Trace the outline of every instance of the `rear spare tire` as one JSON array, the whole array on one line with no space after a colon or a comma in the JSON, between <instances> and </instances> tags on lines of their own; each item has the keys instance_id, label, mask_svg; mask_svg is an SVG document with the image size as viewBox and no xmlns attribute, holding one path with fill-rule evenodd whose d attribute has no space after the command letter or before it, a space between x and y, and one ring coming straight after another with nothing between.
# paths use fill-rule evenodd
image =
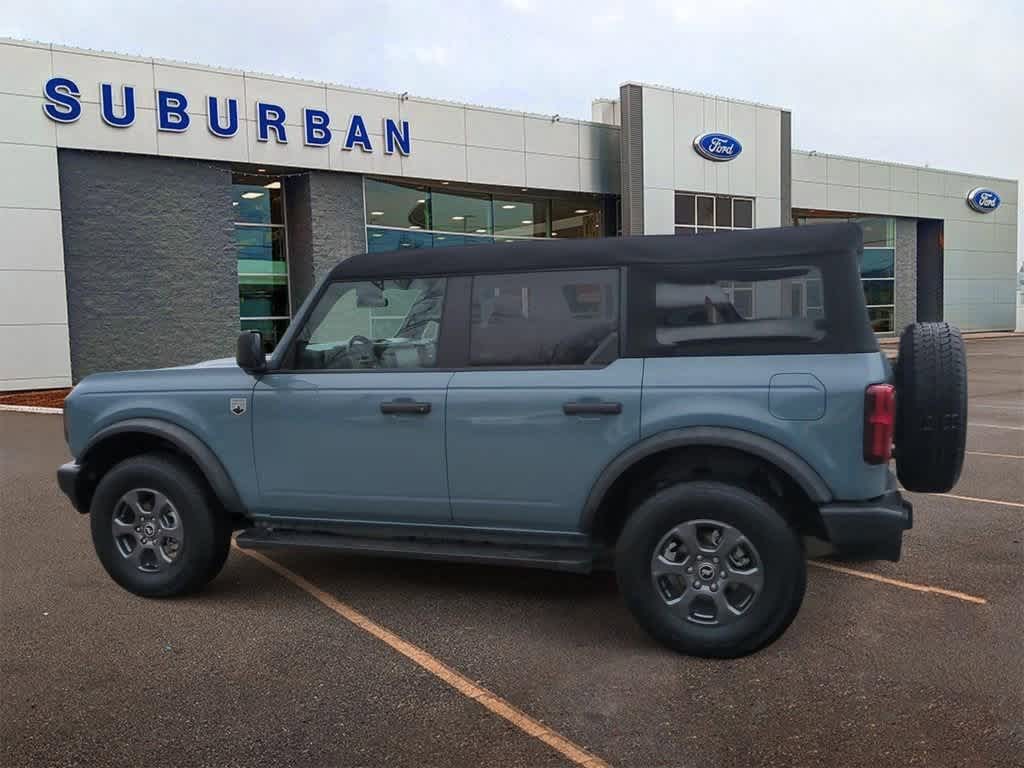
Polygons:
<instances>
[{"instance_id":1,"label":"rear spare tire","mask_svg":"<svg viewBox=\"0 0 1024 768\"><path fill-rule=\"evenodd\" d=\"M896 407L895 435L897 476L908 491L937 493L949 491L959 479L964 458L967 422L967 372L965 351L960 329L945 322L911 324L900 335L899 356L895 367Z\"/></svg>"}]
</instances>

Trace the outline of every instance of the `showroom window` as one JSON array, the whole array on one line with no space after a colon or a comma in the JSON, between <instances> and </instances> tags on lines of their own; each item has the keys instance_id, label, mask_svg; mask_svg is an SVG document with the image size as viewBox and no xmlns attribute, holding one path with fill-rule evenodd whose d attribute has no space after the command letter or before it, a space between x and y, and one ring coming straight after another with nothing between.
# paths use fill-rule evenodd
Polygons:
<instances>
[{"instance_id":1,"label":"showroom window","mask_svg":"<svg viewBox=\"0 0 1024 768\"><path fill-rule=\"evenodd\" d=\"M887 217L852 217L838 216L807 217L801 216L796 219L798 225L848 221L860 224L864 234L864 249L860 264L860 274L870 321L875 333L895 333L894 316L895 295L894 276L895 244L895 219Z\"/></svg>"},{"instance_id":2,"label":"showroom window","mask_svg":"<svg viewBox=\"0 0 1024 768\"><path fill-rule=\"evenodd\" d=\"M261 332L268 352L274 347L289 324L291 313L289 287L283 193L281 181L270 177L233 174L232 202L239 283L240 326L242 330L257 330Z\"/></svg>"},{"instance_id":3,"label":"showroom window","mask_svg":"<svg viewBox=\"0 0 1024 768\"><path fill-rule=\"evenodd\" d=\"M505 192L441 183L431 185L402 183L366 178L364 186L368 252L382 252L408 248L424 248L487 244L497 242L517 242L539 238L566 238L599 237L604 234L604 201L601 195L544 195L521 192Z\"/></svg>"},{"instance_id":4,"label":"showroom window","mask_svg":"<svg viewBox=\"0 0 1024 768\"><path fill-rule=\"evenodd\" d=\"M753 228L753 208L754 202L752 198L679 192L675 193L675 234L680 235L687 235L708 233L716 231Z\"/></svg>"}]
</instances>

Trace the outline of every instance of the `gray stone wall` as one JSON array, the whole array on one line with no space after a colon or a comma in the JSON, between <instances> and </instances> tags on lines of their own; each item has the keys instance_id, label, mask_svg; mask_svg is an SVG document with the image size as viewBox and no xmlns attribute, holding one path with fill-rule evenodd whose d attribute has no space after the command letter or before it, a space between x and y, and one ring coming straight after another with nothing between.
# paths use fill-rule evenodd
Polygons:
<instances>
[{"instance_id":1,"label":"gray stone wall","mask_svg":"<svg viewBox=\"0 0 1024 768\"><path fill-rule=\"evenodd\" d=\"M58 157L72 374L75 381L93 372L170 366L232 355L239 326L238 280L231 211L230 172L199 161L60 149Z\"/></svg>"},{"instance_id":2,"label":"gray stone wall","mask_svg":"<svg viewBox=\"0 0 1024 768\"><path fill-rule=\"evenodd\" d=\"M362 175L333 172L310 171L309 173L288 177L285 184L289 246L290 273L293 306L298 307L315 284L339 261L366 250L366 241Z\"/></svg>"},{"instance_id":3,"label":"gray stone wall","mask_svg":"<svg viewBox=\"0 0 1024 768\"><path fill-rule=\"evenodd\" d=\"M916 219L896 218L895 223L895 241L894 288L895 292L894 329L897 334L908 325L917 321L917 287L918 283L917 268L918 251L917 244L917 223Z\"/></svg>"}]
</instances>

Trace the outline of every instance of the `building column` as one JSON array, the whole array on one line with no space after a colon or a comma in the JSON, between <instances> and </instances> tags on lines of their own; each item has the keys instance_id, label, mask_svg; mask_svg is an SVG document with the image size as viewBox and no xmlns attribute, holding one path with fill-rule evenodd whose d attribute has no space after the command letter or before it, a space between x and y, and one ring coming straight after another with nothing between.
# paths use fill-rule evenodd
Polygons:
<instances>
[{"instance_id":1,"label":"building column","mask_svg":"<svg viewBox=\"0 0 1024 768\"><path fill-rule=\"evenodd\" d=\"M905 327L917 321L917 285L918 281L917 268L918 251L917 244L917 223L916 219L896 218L895 222L894 299L894 330L898 335Z\"/></svg>"}]
</instances>

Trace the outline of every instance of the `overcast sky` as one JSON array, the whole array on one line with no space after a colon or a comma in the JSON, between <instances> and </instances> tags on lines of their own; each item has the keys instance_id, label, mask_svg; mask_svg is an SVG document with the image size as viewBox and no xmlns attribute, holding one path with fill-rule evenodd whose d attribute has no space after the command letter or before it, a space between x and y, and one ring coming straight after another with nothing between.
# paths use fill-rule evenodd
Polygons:
<instances>
[{"instance_id":1,"label":"overcast sky","mask_svg":"<svg viewBox=\"0 0 1024 768\"><path fill-rule=\"evenodd\" d=\"M589 118L591 98L617 96L620 82L636 80L773 104L793 110L793 147L1021 179L1024 175L1024 0L867 0L840 2L829 0L582 0L379 0L312 3L221 0L217 2L90 0L0 0L0 35L188 61L522 110ZM1024 228L1019 228L1018 259L1024 257Z\"/></svg>"}]
</instances>

